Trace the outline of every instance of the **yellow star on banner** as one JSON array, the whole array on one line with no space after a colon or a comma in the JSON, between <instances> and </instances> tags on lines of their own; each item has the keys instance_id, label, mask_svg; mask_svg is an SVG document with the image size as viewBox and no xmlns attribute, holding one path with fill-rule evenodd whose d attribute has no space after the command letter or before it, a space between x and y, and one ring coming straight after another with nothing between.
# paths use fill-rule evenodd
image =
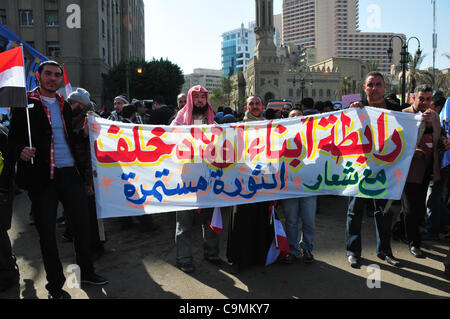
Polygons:
<instances>
[{"instance_id":1,"label":"yellow star on banner","mask_svg":"<svg viewBox=\"0 0 450 319\"><path fill-rule=\"evenodd\" d=\"M100 187L105 188L106 188L108 195L109 193L109 188L111 185L115 180L110 178L106 178L106 177L105 175L101 181Z\"/></svg>"}]
</instances>

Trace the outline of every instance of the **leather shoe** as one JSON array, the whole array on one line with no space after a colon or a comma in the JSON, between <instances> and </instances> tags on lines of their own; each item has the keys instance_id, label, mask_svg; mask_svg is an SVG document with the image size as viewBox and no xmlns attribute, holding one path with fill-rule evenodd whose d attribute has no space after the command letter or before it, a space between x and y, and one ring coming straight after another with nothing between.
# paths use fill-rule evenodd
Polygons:
<instances>
[{"instance_id":1,"label":"leather shoe","mask_svg":"<svg viewBox=\"0 0 450 319\"><path fill-rule=\"evenodd\" d=\"M400 261L396 259L393 255L387 255L379 254L378 257L383 260L387 262L389 264L396 267L400 267L401 263Z\"/></svg>"},{"instance_id":2,"label":"leather shoe","mask_svg":"<svg viewBox=\"0 0 450 319\"><path fill-rule=\"evenodd\" d=\"M409 249L410 252L414 257L419 258L423 258L423 253L420 249L419 247L414 246L410 246Z\"/></svg>"},{"instance_id":3,"label":"leather shoe","mask_svg":"<svg viewBox=\"0 0 450 319\"><path fill-rule=\"evenodd\" d=\"M359 268L360 266L360 258L355 256L348 256L348 262L349 262L351 267L354 268Z\"/></svg>"},{"instance_id":4,"label":"leather shoe","mask_svg":"<svg viewBox=\"0 0 450 319\"><path fill-rule=\"evenodd\" d=\"M186 273L191 273L195 271L195 268L193 264L189 262L187 263L178 263L177 261L176 265L179 269Z\"/></svg>"}]
</instances>

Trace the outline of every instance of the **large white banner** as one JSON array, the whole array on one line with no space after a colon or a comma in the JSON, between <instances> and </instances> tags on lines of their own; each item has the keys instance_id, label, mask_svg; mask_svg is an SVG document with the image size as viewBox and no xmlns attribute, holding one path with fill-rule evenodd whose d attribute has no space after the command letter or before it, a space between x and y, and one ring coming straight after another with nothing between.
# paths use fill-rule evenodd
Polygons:
<instances>
[{"instance_id":1,"label":"large white banner","mask_svg":"<svg viewBox=\"0 0 450 319\"><path fill-rule=\"evenodd\" d=\"M261 201L328 194L399 200L408 174L417 138L420 116L408 113L393 112L376 108L367 107L363 109L351 109L312 116L269 121L197 126L153 126L129 124L114 122L90 115L89 120L91 148L95 190L99 218L130 216L211 207L223 207Z\"/></svg>"}]
</instances>

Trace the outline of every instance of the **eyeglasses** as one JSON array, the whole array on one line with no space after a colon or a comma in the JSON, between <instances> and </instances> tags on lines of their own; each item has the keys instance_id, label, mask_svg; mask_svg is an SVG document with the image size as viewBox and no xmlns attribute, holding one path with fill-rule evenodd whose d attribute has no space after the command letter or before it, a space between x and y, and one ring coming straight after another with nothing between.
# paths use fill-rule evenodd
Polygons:
<instances>
[{"instance_id":1,"label":"eyeglasses","mask_svg":"<svg viewBox=\"0 0 450 319\"><path fill-rule=\"evenodd\" d=\"M250 101L249 106L257 105L260 105L262 103L260 102L251 102Z\"/></svg>"}]
</instances>

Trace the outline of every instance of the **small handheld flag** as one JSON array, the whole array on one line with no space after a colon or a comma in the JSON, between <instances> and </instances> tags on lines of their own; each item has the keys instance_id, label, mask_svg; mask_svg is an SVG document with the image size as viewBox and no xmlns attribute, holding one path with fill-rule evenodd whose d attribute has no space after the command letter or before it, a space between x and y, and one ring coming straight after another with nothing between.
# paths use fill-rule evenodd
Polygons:
<instances>
[{"instance_id":1,"label":"small handheld flag","mask_svg":"<svg viewBox=\"0 0 450 319\"><path fill-rule=\"evenodd\" d=\"M65 67L64 63L63 65L64 81L65 84L66 98L70 95L73 91L70 81L69 81Z\"/></svg>"},{"instance_id":2,"label":"small handheld flag","mask_svg":"<svg viewBox=\"0 0 450 319\"><path fill-rule=\"evenodd\" d=\"M218 234L220 234L223 230L223 222L220 208L216 207L214 210L212 218L210 225L211 229Z\"/></svg>"}]
</instances>

